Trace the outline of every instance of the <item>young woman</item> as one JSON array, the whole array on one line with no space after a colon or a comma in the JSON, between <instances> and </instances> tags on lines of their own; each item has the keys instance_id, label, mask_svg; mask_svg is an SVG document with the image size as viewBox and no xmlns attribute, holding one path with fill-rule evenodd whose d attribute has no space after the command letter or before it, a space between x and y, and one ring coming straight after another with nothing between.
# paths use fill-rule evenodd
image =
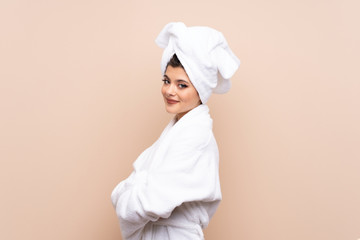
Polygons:
<instances>
[{"instance_id":1,"label":"young woman","mask_svg":"<svg viewBox=\"0 0 360 240\"><path fill-rule=\"evenodd\" d=\"M216 210L221 198L221 194L218 171L219 157L217 145L212 130L212 121L207 103L211 93L226 93L230 87L230 79L239 66L240 62L230 49L225 39L221 33L208 27L187 27L182 23L168 23L155 40L160 47L165 48L161 63L163 75L163 85L161 91L164 99L166 111L175 115L156 142L142 153L134 163L134 170L128 178L118 184L112 192L111 198L120 222L123 238L131 240L139 239L162 240L190 240L204 239L202 229L206 227Z\"/></svg>"}]
</instances>

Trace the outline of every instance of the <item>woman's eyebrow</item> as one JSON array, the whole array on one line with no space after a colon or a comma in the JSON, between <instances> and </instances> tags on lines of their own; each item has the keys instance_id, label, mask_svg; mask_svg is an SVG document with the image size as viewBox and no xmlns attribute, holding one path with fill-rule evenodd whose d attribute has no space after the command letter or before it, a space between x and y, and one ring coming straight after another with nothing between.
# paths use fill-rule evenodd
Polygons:
<instances>
[{"instance_id":1,"label":"woman's eyebrow","mask_svg":"<svg viewBox=\"0 0 360 240\"><path fill-rule=\"evenodd\" d=\"M187 81L180 79L176 80L178 82L183 82L189 84Z\"/></svg>"}]
</instances>

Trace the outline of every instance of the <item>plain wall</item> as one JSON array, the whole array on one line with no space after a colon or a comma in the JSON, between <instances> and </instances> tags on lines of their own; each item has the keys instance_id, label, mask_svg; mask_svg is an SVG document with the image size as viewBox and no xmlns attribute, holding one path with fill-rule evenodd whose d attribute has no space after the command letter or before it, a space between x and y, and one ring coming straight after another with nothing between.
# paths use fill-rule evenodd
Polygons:
<instances>
[{"instance_id":1,"label":"plain wall","mask_svg":"<svg viewBox=\"0 0 360 240\"><path fill-rule=\"evenodd\" d=\"M155 141L172 116L166 113L160 91L161 83L160 61L162 50L153 42L161 29L170 21L182 21L189 26L204 25L221 30L242 64L232 80L233 86L228 94L211 96L209 105L214 123L214 131L220 150L220 169L223 201L205 233L208 240L228 239L261 240L334 240L345 239L354 240L360 237L360 132L359 15L360 1L341 0L327 1L261 0L185 1L117 1L83 0L47 1L5 0L0 2L0 178L1 188L0 211L0 239L105 240L121 239L118 223L110 198L111 190L132 171L132 163L143 150Z\"/></svg>"}]
</instances>

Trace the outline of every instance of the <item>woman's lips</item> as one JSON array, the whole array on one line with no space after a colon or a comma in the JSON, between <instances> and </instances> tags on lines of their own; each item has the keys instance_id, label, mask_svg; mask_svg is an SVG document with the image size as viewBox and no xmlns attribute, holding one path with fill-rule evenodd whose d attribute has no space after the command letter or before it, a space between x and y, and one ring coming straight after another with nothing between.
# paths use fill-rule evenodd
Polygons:
<instances>
[{"instance_id":1,"label":"woman's lips","mask_svg":"<svg viewBox=\"0 0 360 240\"><path fill-rule=\"evenodd\" d=\"M179 101L174 100L170 99L168 99L166 98L167 103L170 104L175 104L179 102Z\"/></svg>"}]
</instances>

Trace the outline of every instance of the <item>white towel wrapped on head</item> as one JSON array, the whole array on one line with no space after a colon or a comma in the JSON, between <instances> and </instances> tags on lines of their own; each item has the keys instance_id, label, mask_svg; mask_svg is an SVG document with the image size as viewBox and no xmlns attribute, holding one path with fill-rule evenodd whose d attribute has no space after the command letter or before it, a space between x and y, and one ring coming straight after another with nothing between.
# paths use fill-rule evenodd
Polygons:
<instances>
[{"instance_id":1,"label":"white towel wrapped on head","mask_svg":"<svg viewBox=\"0 0 360 240\"><path fill-rule=\"evenodd\" d=\"M165 74L167 64L175 53L182 64L192 83L198 92L203 105L207 102L212 93L225 93L230 89L231 85L230 79L239 67L240 61L230 49L227 42L222 33L212 28L200 26L192 27L188 27L182 22L174 22L166 25L157 37L156 42L164 50L161 62L161 70Z\"/></svg>"}]
</instances>

